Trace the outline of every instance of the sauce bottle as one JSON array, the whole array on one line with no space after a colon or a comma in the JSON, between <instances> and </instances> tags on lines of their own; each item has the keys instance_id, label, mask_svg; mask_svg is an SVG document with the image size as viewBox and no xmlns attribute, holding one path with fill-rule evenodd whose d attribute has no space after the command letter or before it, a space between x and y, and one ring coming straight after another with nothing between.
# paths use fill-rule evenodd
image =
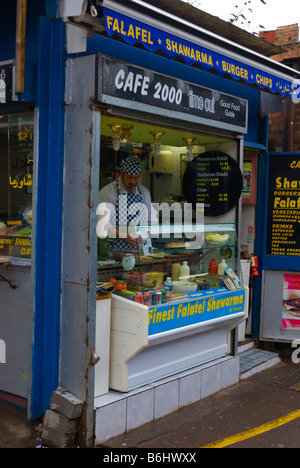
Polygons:
<instances>
[{"instance_id":1,"label":"sauce bottle","mask_svg":"<svg viewBox=\"0 0 300 468\"><path fill-rule=\"evenodd\" d=\"M218 263L216 259L212 259L210 263L209 264L209 273L214 274L218 274Z\"/></svg>"},{"instance_id":2,"label":"sauce bottle","mask_svg":"<svg viewBox=\"0 0 300 468\"><path fill-rule=\"evenodd\" d=\"M176 263L172 264L172 273L171 275L172 281L177 281L179 280L180 272L180 265L179 263Z\"/></svg>"}]
</instances>

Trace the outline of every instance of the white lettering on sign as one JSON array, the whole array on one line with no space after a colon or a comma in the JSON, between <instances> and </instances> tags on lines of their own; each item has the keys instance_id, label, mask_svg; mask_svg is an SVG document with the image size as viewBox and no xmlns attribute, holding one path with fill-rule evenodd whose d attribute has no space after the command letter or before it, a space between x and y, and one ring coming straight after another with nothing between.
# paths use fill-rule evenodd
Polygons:
<instances>
[{"instance_id":1,"label":"white lettering on sign","mask_svg":"<svg viewBox=\"0 0 300 468\"><path fill-rule=\"evenodd\" d=\"M150 77L142 75L141 73L128 72L127 76L124 69L120 69L115 78L115 85L117 89L126 92L131 92L135 94L139 94L142 96L148 96L150 89ZM155 91L153 97L155 99L164 102L169 101L171 104L176 103L177 105L181 105L183 94L181 89L177 89L173 86L170 86L166 84L163 85L161 82L157 82L154 87Z\"/></svg>"},{"instance_id":2,"label":"white lettering on sign","mask_svg":"<svg viewBox=\"0 0 300 468\"><path fill-rule=\"evenodd\" d=\"M208 98L203 98L203 96L199 96L194 94L192 90L189 93L189 107L192 108L200 110L205 110L205 111L210 113L215 114L216 111L215 106L215 100L213 97L212 99Z\"/></svg>"}]
</instances>

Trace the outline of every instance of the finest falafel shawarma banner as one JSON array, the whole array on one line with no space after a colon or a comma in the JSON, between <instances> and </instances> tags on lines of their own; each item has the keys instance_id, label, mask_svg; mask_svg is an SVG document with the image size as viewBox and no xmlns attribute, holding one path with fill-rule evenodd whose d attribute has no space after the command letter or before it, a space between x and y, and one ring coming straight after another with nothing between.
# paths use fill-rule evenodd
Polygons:
<instances>
[{"instance_id":1,"label":"finest falafel shawarma banner","mask_svg":"<svg viewBox=\"0 0 300 468\"><path fill-rule=\"evenodd\" d=\"M148 314L148 334L153 335L185 327L192 327L204 322L211 320L217 320L227 316L244 313L245 303L245 290L241 289L234 291L228 291L225 287L204 291L200 291L193 293L189 293L190 301L186 301L173 303L166 303L162 305L150 306Z\"/></svg>"}]
</instances>

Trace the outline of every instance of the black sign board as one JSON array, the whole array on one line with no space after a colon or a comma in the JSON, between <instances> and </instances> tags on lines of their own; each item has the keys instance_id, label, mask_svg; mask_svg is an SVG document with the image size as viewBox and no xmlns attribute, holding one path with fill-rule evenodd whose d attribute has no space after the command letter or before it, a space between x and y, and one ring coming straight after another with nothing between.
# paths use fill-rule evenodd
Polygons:
<instances>
[{"instance_id":1,"label":"black sign board","mask_svg":"<svg viewBox=\"0 0 300 468\"><path fill-rule=\"evenodd\" d=\"M241 195L243 186L243 180L242 173L239 167L232 157L222 152L216 151L210 151L201 154L193 159L188 165L183 178L183 191L187 202L192 203L195 209L197 203L204 204L204 215L214 217L224 214L236 206Z\"/></svg>"},{"instance_id":2,"label":"black sign board","mask_svg":"<svg viewBox=\"0 0 300 468\"><path fill-rule=\"evenodd\" d=\"M130 108L153 113L158 113L157 109L165 109L176 112L170 116L202 124L247 133L247 101L218 91L202 87L177 79L111 59L106 57L102 57L100 73L102 78L102 87L97 99L105 103L119 105L121 99L131 101ZM148 105L146 110L142 105Z\"/></svg>"},{"instance_id":3,"label":"black sign board","mask_svg":"<svg viewBox=\"0 0 300 468\"><path fill-rule=\"evenodd\" d=\"M13 65L11 64L1 64L0 62L0 104L4 104L12 101L13 99Z\"/></svg>"},{"instance_id":4,"label":"black sign board","mask_svg":"<svg viewBox=\"0 0 300 468\"><path fill-rule=\"evenodd\" d=\"M5 236L0 236L0 256L18 257L25 258L31 258L31 241L29 237Z\"/></svg>"},{"instance_id":5,"label":"black sign board","mask_svg":"<svg viewBox=\"0 0 300 468\"><path fill-rule=\"evenodd\" d=\"M268 204L267 254L269 255L284 256L300 256L300 155L289 155L277 154L270 156L269 177Z\"/></svg>"}]
</instances>

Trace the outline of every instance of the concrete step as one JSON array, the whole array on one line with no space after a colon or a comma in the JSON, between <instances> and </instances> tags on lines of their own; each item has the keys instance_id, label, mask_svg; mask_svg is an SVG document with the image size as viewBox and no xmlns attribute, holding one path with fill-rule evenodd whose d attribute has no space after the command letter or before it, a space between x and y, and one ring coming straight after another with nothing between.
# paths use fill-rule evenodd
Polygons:
<instances>
[{"instance_id":1,"label":"concrete step","mask_svg":"<svg viewBox=\"0 0 300 468\"><path fill-rule=\"evenodd\" d=\"M239 353L240 361L240 379L246 379L259 372L261 372L281 362L280 356L276 353L263 350L252 347L252 348L246 350Z\"/></svg>"}]
</instances>

